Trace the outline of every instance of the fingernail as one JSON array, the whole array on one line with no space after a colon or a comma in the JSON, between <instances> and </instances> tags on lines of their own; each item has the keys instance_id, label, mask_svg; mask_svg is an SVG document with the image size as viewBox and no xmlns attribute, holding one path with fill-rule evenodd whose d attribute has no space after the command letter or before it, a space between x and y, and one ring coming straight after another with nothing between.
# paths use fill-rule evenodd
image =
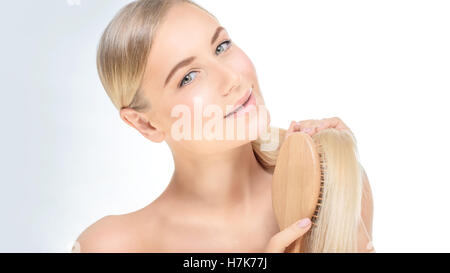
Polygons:
<instances>
[{"instance_id":1,"label":"fingernail","mask_svg":"<svg viewBox=\"0 0 450 273\"><path fill-rule=\"evenodd\" d=\"M311 132L312 129L310 128L304 128L300 131L307 133Z\"/></svg>"},{"instance_id":2,"label":"fingernail","mask_svg":"<svg viewBox=\"0 0 450 273\"><path fill-rule=\"evenodd\" d=\"M309 226L311 222L309 218L307 218L300 220L298 223L298 227L303 228Z\"/></svg>"}]
</instances>

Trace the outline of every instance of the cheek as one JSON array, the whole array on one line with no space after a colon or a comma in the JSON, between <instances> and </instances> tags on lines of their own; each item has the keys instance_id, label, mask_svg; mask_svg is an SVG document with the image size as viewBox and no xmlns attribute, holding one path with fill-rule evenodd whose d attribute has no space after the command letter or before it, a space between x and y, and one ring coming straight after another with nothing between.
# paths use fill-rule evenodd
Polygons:
<instances>
[{"instance_id":1,"label":"cheek","mask_svg":"<svg viewBox=\"0 0 450 273\"><path fill-rule=\"evenodd\" d=\"M256 77L256 73L255 68L252 62L248 56L239 48L237 48L231 62L235 70L240 72L245 80L246 79L252 80Z\"/></svg>"},{"instance_id":2,"label":"cheek","mask_svg":"<svg viewBox=\"0 0 450 273\"><path fill-rule=\"evenodd\" d=\"M172 125L186 115L186 119L190 118L189 122L193 130L194 127L194 123L200 121L199 118L201 119L203 123L204 123L210 119L210 117L204 117L205 110L207 106L211 106L218 107L215 109L221 109L220 104L219 106L215 100L217 98L213 96L211 91L206 90L209 88L201 88L200 90L198 89L191 93L191 90L186 91L186 94L181 95L172 97L171 103L167 103L167 107L165 107L164 114L167 119L165 123L167 128L166 129L170 130Z\"/></svg>"}]
</instances>

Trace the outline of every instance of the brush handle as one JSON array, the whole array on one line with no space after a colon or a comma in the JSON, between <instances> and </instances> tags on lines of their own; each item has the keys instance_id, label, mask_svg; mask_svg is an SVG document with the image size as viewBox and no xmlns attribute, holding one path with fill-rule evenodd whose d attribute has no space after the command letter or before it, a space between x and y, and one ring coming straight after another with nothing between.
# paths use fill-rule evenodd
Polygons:
<instances>
[{"instance_id":1,"label":"brush handle","mask_svg":"<svg viewBox=\"0 0 450 273\"><path fill-rule=\"evenodd\" d=\"M321 185L321 181L320 162L319 155L316 150L316 145L313 139L309 135L301 133L295 133L286 138L279 152L272 180L272 203L276 218L281 231L294 223L294 222L307 217L310 218L314 216L319 196ZM302 236L285 248L285 252L296 253L302 252Z\"/></svg>"}]
</instances>

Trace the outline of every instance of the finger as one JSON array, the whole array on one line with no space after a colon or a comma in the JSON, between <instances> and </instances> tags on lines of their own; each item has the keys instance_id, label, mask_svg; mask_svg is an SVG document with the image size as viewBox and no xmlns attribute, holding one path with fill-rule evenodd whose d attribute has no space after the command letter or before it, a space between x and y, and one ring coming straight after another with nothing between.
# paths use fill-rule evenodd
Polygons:
<instances>
[{"instance_id":1,"label":"finger","mask_svg":"<svg viewBox=\"0 0 450 273\"><path fill-rule=\"evenodd\" d=\"M320 120L318 124L318 128L317 128L319 131L330 127L331 126L330 122L326 119L321 119L323 120Z\"/></svg>"},{"instance_id":2,"label":"finger","mask_svg":"<svg viewBox=\"0 0 450 273\"><path fill-rule=\"evenodd\" d=\"M300 131L301 132L308 134L311 136L313 136L316 132L317 134L318 129L318 125L313 123L312 123L308 124L308 125L301 128Z\"/></svg>"},{"instance_id":3,"label":"finger","mask_svg":"<svg viewBox=\"0 0 450 273\"><path fill-rule=\"evenodd\" d=\"M312 119L308 120L299 121L298 123L301 128L306 127L310 127L316 124L317 124L318 120Z\"/></svg>"},{"instance_id":4,"label":"finger","mask_svg":"<svg viewBox=\"0 0 450 273\"><path fill-rule=\"evenodd\" d=\"M298 125L298 130L301 132L303 132L311 135L315 131L314 124L316 124L316 121L314 120L305 120L297 123Z\"/></svg>"},{"instance_id":5,"label":"finger","mask_svg":"<svg viewBox=\"0 0 450 273\"><path fill-rule=\"evenodd\" d=\"M343 123L341 119L337 118L327 118L322 120L321 120L319 124L320 124L318 128L317 127L317 132L329 128L333 128L339 130L349 130L349 128Z\"/></svg>"},{"instance_id":6,"label":"finger","mask_svg":"<svg viewBox=\"0 0 450 273\"><path fill-rule=\"evenodd\" d=\"M288 129L289 132L293 132L295 128L295 126L298 124L294 121L292 121Z\"/></svg>"},{"instance_id":7,"label":"finger","mask_svg":"<svg viewBox=\"0 0 450 273\"><path fill-rule=\"evenodd\" d=\"M282 253L285 251L286 247L303 235L311 228L311 222L309 218L305 218L296 222L290 226L273 236L270 240L268 246L267 244L266 252L275 253Z\"/></svg>"},{"instance_id":8,"label":"finger","mask_svg":"<svg viewBox=\"0 0 450 273\"><path fill-rule=\"evenodd\" d=\"M297 123L294 121L292 121L287 131L286 132L284 139L286 139L292 134L296 131L295 127Z\"/></svg>"},{"instance_id":9,"label":"finger","mask_svg":"<svg viewBox=\"0 0 450 273\"><path fill-rule=\"evenodd\" d=\"M330 125L330 127L335 128L341 130L345 130L349 129L346 125L341 119L337 117L333 117L333 118L326 119L327 121Z\"/></svg>"}]
</instances>

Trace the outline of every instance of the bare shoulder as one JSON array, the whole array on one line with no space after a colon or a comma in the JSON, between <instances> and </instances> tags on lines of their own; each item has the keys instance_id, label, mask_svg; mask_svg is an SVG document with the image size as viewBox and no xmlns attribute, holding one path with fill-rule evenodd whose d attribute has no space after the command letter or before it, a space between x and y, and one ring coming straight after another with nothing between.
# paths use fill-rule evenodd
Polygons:
<instances>
[{"instance_id":1,"label":"bare shoulder","mask_svg":"<svg viewBox=\"0 0 450 273\"><path fill-rule=\"evenodd\" d=\"M124 225L121 215L109 215L101 218L86 228L79 236L76 241L79 252L123 252L123 250L128 248L130 243L130 235L128 234L126 225Z\"/></svg>"},{"instance_id":2,"label":"bare shoulder","mask_svg":"<svg viewBox=\"0 0 450 273\"><path fill-rule=\"evenodd\" d=\"M105 216L95 222L86 228L78 237L75 243L76 252L80 252L84 253L91 252L111 253L130 252L148 252L157 251L159 246L157 241L159 229L158 226L158 218L151 211L142 209L138 211L127 214L117 215L111 215Z\"/></svg>"}]
</instances>

